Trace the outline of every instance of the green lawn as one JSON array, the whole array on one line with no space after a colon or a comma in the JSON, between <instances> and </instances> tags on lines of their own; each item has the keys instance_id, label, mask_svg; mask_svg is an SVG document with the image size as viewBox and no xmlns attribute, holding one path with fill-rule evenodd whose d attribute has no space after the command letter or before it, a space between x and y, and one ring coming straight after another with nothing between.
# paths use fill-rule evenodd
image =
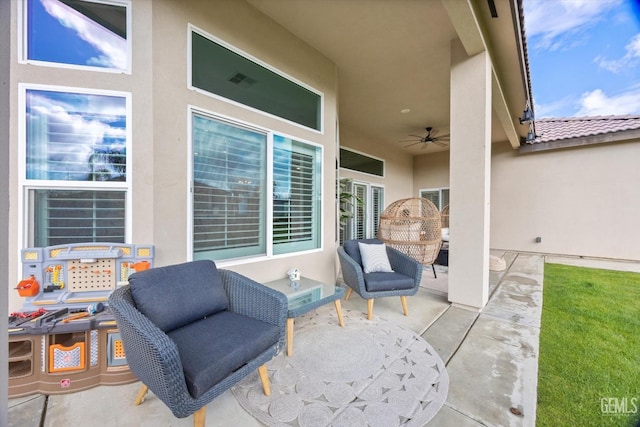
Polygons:
<instances>
[{"instance_id":1,"label":"green lawn","mask_svg":"<svg viewBox=\"0 0 640 427\"><path fill-rule=\"evenodd\" d=\"M537 426L632 426L640 415L640 274L545 263L542 320L540 339L537 421ZM606 415L602 412L622 412L629 413L623 416Z\"/></svg>"}]
</instances>

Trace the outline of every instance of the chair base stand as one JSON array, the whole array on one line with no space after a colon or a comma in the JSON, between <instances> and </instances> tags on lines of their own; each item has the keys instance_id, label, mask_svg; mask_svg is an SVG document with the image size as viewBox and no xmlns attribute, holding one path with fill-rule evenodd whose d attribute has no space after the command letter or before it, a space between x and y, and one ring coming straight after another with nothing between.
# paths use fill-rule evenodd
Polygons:
<instances>
[{"instance_id":1,"label":"chair base stand","mask_svg":"<svg viewBox=\"0 0 640 427\"><path fill-rule=\"evenodd\" d=\"M269 397L271 393L270 386L270 381L268 376L267 367L265 363L258 368L258 371L263 388L264 394ZM206 415L206 406L204 406L199 409L193 414L193 427L205 427ZM149 390L145 384L142 383L135 400L133 404L137 406L144 402L144 399Z\"/></svg>"},{"instance_id":2,"label":"chair base stand","mask_svg":"<svg viewBox=\"0 0 640 427\"><path fill-rule=\"evenodd\" d=\"M367 320L372 320L373 314L374 299L367 299ZM407 300L406 296L400 296L403 312L404 315L407 316L409 315L408 311L408 307ZM348 300L352 293L352 289L349 289L345 297L345 300ZM340 320L340 326L343 326L342 319L338 319Z\"/></svg>"}]
</instances>

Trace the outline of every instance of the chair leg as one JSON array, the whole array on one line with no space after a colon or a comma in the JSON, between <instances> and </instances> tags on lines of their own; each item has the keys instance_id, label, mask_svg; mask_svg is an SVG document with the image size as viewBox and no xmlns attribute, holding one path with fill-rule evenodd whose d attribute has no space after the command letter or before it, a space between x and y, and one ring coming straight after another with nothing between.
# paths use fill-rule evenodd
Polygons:
<instances>
[{"instance_id":1,"label":"chair leg","mask_svg":"<svg viewBox=\"0 0 640 427\"><path fill-rule=\"evenodd\" d=\"M139 405L143 402L146 395L148 391L148 387L144 384L142 384L139 390L133 405Z\"/></svg>"},{"instance_id":2,"label":"chair leg","mask_svg":"<svg viewBox=\"0 0 640 427\"><path fill-rule=\"evenodd\" d=\"M433 275L434 273L434 278L438 279L437 278L436 272L434 264L430 264L432 265Z\"/></svg>"},{"instance_id":3,"label":"chair leg","mask_svg":"<svg viewBox=\"0 0 640 427\"><path fill-rule=\"evenodd\" d=\"M401 301L404 315L407 316L408 316L408 309L406 296L402 296L400 297Z\"/></svg>"},{"instance_id":4,"label":"chair leg","mask_svg":"<svg viewBox=\"0 0 640 427\"><path fill-rule=\"evenodd\" d=\"M342 315L341 303L339 299L336 299L334 302L338 318L339 324L342 328L344 326L343 313Z\"/></svg>"},{"instance_id":5,"label":"chair leg","mask_svg":"<svg viewBox=\"0 0 640 427\"><path fill-rule=\"evenodd\" d=\"M206 407L207 406L203 406L203 407L196 411L193 415L193 426L196 427L205 427Z\"/></svg>"},{"instance_id":6,"label":"chair leg","mask_svg":"<svg viewBox=\"0 0 640 427\"><path fill-rule=\"evenodd\" d=\"M368 299L367 302L367 319L370 320L372 319L373 309L374 299Z\"/></svg>"},{"instance_id":7,"label":"chair leg","mask_svg":"<svg viewBox=\"0 0 640 427\"><path fill-rule=\"evenodd\" d=\"M286 326L286 330L287 352L287 356L291 356L293 351L293 334L294 322L294 318L287 318Z\"/></svg>"},{"instance_id":8,"label":"chair leg","mask_svg":"<svg viewBox=\"0 0 640 427\"><path fill-rule=\"evenodd\" d=\"M263 388L264 394L269 397L271 392L270 387L270 383L267 371L267 367L266 364L264 364L258 368L258 372L260 377Z\"/></svg>"},{"instance_id":9,"label":"chair leg","mask_svg":"<svg viewBox=\"0 0 640 427\"><path fill-rule=\"evenodd\" d=\"M353 289L351 288L350 287L347 291L347 292L345 296L345 301L348 301L352 293Z\"/></svg>"}]
</instances>

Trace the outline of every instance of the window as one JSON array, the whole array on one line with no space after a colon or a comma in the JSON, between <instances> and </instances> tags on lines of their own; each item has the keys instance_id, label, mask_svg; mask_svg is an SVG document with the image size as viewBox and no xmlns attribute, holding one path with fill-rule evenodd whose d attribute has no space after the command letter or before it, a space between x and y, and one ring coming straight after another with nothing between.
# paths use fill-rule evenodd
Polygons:
<instances>
[{"instance_id":1,"label":"window","mask_svg":"<svg viewBox=\"0 0 640 427\"><path fill-rule=\"evenodd\" d=\"M340 239L342 244L344 240L355 239L363 239L376 237L379 228L380 216L384 209L384 189L385 188L367 183L355 182L349 179L343 179L341 187L345 191L356 196L347 204L343 208L352 213L351 217L340 231Z\"/></svg>"},{"instance_id":2,"label":"window","mask_svg":"<svg viewBox=\"0 0 640 427\"><path fill-rule=\"evenodd\" d=\"M273 199L273 232L274 254L278 254L311 249L319 247L319 218L321 174L321 148L283 137L275 134L274 138L273 169L274 182Z\"/></svg>"},{"instance_id":3,"label":"window","mask_svg":"<svg viewBox=\"0 0 640 427\"><path fill-rule=\"evenodd\" d=\"M24 0L25 7L24 16L24 34L22 59L31 63L86 68L118 72L130 72L130 43L129 2L125 0L98 1L68 0Z\"/></svg>"},{"instance_id":4,"label":"window","mask_svg":"<svg viewBox=\"0 0 640 427\"><path fill-rule=\"evenodd\" d=\"M321 184L321 166L322 152L320 147L299 141L265 130L245 126L193 111L192 116L193 194L192 204L193 224L193 258L221 260L257 256L268 256L320 248Z\"/></svg>"},{"instance_id":5,"label":"window","mask_svg":"<svg viewBox=\"0 0 640 427\"><path fill-rule=\"evenodd\" d=\"M24 125L21 138L23 150L23 172L22 183L26 199L25 208L28 233L28 246L42 246L86 242L104 242L125 243L127 239L127 228L126 224L129 188L128 149L130 138L129 120L130 94L111 92L83 92L75 89L31 86L21 85L21 121Z\"/></svg>"},{"instance_id":6,"label":"window","mask_svg":"<svg viewBox=\"0 0 640 427\"><path fill-rule=\"evenodd\" d=\"M54 190L35 189L29 191L30 204L33 208L33 212L35 228L34 239L34 246L40 247L80 242L102 242L125 243L125 221L126 193L121 191L71 190L58 189Z\"/></svg>"},{"instance_id":7,"label":"window","mask_svg":"<svg viewBox=\"0 0 640 427\"><path fill-rule=\"evenodd\" d=\"M384 177L384 161L353 151L342 148L340 150L340 167L377 176Z\"/></svg>"},{"instance_id":8,"label":"window","mask_svg":"<svg viewBox=\"0 0 640 427\"><path fill-rule=\"evenodd\" d=\"M230 48L212 40L212 36L206 36L191 29L190 86L195 88L256 109L321 132L322 116L322 96L318 93L286 76L267 67Z\"/></svg>"},{"instance_id":9,"label":"window","mask_svg":"<svg viewBox=\"0 0 640 427\"><path fill-rule=\"evenodd\" d=\"M420 190L420 197L427 199L434 203L437 208L441 211L445 206L449 204L449 188L437 188L435 189L428 189Z\"/></svg>"},{"instance_id":10,"label":"window","mask_svg":"<svg viewBox=\"0 0 640 427\"><path fill-rule=\"evenodd\" d=\"M380 216L384 210L384 189L381 187L371 186L371 215L372 237L377 236L379 228L380 220Z\"/></svg>"}]
</instances>

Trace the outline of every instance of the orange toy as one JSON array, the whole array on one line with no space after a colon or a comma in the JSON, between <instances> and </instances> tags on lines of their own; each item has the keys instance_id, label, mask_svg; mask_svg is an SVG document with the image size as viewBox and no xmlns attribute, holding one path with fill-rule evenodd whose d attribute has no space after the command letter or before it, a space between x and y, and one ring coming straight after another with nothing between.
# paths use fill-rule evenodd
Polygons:
<instances>
[{"instance_id":1,"label":"orange toy","mask_svg":"<svg viewBox=\"0 0 640 427\"><path fill-rule=\"evenodd\" d=\"M39 284L33 275L28 279L20 281L18 285L15 289L18 290L19 295L23 297L33 296L39 293Z\"/></svg>"}]
</instances>

